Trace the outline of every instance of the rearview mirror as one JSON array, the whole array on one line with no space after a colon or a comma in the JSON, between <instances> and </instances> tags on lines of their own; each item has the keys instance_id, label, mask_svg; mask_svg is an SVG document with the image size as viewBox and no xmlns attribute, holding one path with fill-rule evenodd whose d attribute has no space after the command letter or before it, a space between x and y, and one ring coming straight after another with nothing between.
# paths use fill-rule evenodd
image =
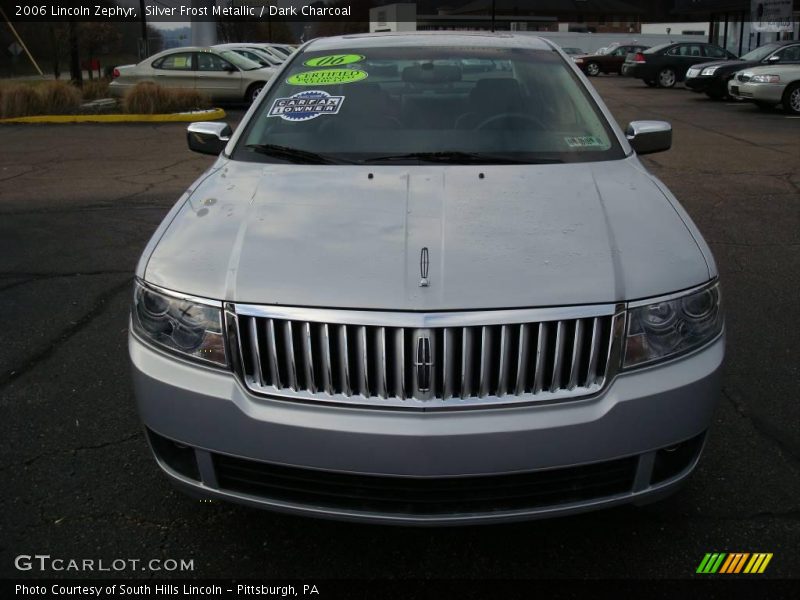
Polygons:
<instances>
[{"instance_id":1,"label":"rearview mirror","mask_svg":"<svg viewBox=\"0 0 800 600\"><path fill-rule=\"evenodd\" d=\"M634 150L640 155L665 151L671 149L672 137L672 128L669 123L662 121L633 121L628 126L626 132L627 139Z\"/></svg>"},{"instance_id":2,"label":"rearview mirror","mask_svg":"<svg viewBox=\"0 0 800 600\"><path fill-rule=\"evenodd\" d=\"M230 139L232 133L232 129L227 123L209 122L196 122L189 125L187 129L187 140L189 149L195 152L217 156L222 152Z\"/></svg>"}]
</instances>

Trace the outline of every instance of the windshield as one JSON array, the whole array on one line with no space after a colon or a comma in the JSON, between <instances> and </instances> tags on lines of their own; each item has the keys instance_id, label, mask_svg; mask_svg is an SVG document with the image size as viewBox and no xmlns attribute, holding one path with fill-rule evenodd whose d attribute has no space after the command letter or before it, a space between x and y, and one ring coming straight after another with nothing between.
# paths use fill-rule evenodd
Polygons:
<instances>
[{"instance_id":1,"label":"windshield","mask_svg":"<svg viewBox=\"0 0 800 600\"><path fill-rule=\"evenodd\" d=\"M224 58L242 70L247 71L261 68L261 65L245 57L233 50L223 50L218 53Z\"/></svg>"},{"instance_id":2,"label":"windshield","mask_svg":"<svg viewBox=\"0 0 800 600\"><path fill-rule=\"evenodd\" d=\"M740 58L744 61L759 62L768 56L778 48L778 46L769 44L771 45L765 45L755 49L747 53Z\"/></svg>"},{"instance_id":3,"label":"windshield","mask_svg":"<svg viewBox=\"0 0 800 600\"><path fill-rule=\"evenodd\" d=\"M294 58L280 80L268 90L246 126L232 157L239 160L310 162L312 152L318 160L336 158L343 162L392 164L414 162L484 163L488 164L596 161L620 158L625 156L607 121L578 78L555 50L425 47L389 47L347 52L304 52Z\"/></svg>"},{"instance_id":4,"label":"windshield","mask_svg":"<svg viewBox=\"0 0 800 600\"><path fill-rule=\"evenodd\" d=\"M248 51L252 52L268 63L271 66L279 66L280 63L271 55L267 52L261 49L257 48L248 48Z\"/></svg>"}]
</instances>

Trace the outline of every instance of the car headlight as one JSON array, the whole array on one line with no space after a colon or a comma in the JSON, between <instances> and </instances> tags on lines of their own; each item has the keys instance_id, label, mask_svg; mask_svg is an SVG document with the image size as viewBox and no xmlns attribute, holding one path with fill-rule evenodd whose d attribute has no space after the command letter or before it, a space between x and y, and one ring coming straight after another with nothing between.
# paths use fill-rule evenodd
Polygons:
<instances>
[{"instance_id":1,"label":"car headlight","mask_svg":"<svg viewBox=\"0 0 800 600\"><path fill-rule=\"evenodd\" d=\"M134 295L132 311L132 324L134 332L144 339L169 350L194 359L222 366L227 366L222 325L221 308L209 300L207 305L200 299L191 299L154 289L137 280L134 286Z\"/></svg>"},{"instance_id":2,"label":"car headlight","mask_svg":"<svg viewBox=\"0 0 800 600\"><path fill-rule=\"evenodd\" d=\"M723 316L719 284L716 283L699 291L658 302L629 308L628 316L624 361L623 367L630 368L674 357L691 351L714 339L721 333L723 326Z\"/></svg>"},{"instance_id":3,"label":"car headlight","mask_svg":"<svg viewBox=\"0 0 800 600\"><path fill-rule=\"evenodd\" d=\"M712 75L717 71L719 67L714 66L716 67L709 67L702 69L701 74L701 76L708 76Z\"/></svg>"},{"instance_id":4,"label":"car headlight","mask_svg":"<svg viewBox=\"0 0 800 600\"><path fill-rule=\"evenodd\" d=\"M750 81L753 83L780 83L780 75L764 74L759 74L752 77Z\"/></svg>"}]
</instances>

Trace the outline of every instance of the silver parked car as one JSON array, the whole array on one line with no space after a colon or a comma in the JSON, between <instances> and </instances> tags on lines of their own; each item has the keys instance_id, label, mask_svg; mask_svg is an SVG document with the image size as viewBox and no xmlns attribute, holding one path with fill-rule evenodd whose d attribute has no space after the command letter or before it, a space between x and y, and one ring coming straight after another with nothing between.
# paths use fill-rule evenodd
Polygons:
<instances>
[{"instance_id":1,"label":"silver parked car","mask_svg":"<svg viewBox=\"0 0 800 600\"><path fill-rule=\"evenodd\" d=\"M280 67L285 59L278 59L271 53L262 47L258 47L257 45L241 43L227 43L213 46L213 48L220 50L231 50L263 66L274 67Z\"/></svg>"},{"instance_id":2,"label":"silver parked car","mask_svg":"<svg viewBox=\"0 0 800 600\"><path fill-rule=\"evenodd\" d=\"M214 101L253 102L264 86L278 70L274 67L265 67L231 50L195 47L184 47L163 51L135 65L118 66L114 70L114 78L109 86L109 92L114 96L122 97L127 90L141 82L152 82L170 88L185 88L194 89L209 96Z\"/></svg>"},{"instance_id":3,"label":"silver parked car","mask_svg":"<svg viewBox=\"0 0 800 600\"><path fill-rule=\"evenodd\" d=\"M800 64L775 64L775 65L754 67L737 72L728 82L728 90L730 95L737 99L755 103L759 108L767 110L775 107L780 104L787 113L800 116Z\"/></svg>"},{"instance_id":4,"label":"silver parked car","mask_svg":"<svg viewBox=\"0 0 800 600\"><path fill-rule=\"evenodd\" d=\"M157 463L175 484L194 494L304 515L405 524L457 524L533 518L655 500L675 490L696 467L717 400L724 349L723 318L717 267L699 231L669 190L646 170L637 155L669 149L672 129L665 122L634 121L623 134L591 85L570 59L548 40L526 35L440 32L320 38L303 46L259 98L234 134L225 124L199 123L189 127L190 148L219 156L170 211L151 239L137 265L129 342L138 406ZM496 68L465 73L460 66L474 60L492 61Z\"/></svg>"}]
</instances>

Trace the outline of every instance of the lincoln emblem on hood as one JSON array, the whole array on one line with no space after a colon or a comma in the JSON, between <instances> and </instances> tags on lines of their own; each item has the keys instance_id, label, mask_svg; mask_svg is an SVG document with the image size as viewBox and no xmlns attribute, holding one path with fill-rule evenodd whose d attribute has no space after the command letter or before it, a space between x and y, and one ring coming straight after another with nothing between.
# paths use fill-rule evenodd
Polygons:
<instances>
[{"instance_id":1,"label":"lincoln emblem on hood","mask_svg":"<svg viewBox=\"0 0 800 600\"><path fill-rule=\"evenodd\" d=\"M421 287L428 287L429 285L428 273L429 269L429 252L427 247L423 247L421 251L420 258L420 273L421 279L419 285Z\"/></svg>"}]
</instances>

